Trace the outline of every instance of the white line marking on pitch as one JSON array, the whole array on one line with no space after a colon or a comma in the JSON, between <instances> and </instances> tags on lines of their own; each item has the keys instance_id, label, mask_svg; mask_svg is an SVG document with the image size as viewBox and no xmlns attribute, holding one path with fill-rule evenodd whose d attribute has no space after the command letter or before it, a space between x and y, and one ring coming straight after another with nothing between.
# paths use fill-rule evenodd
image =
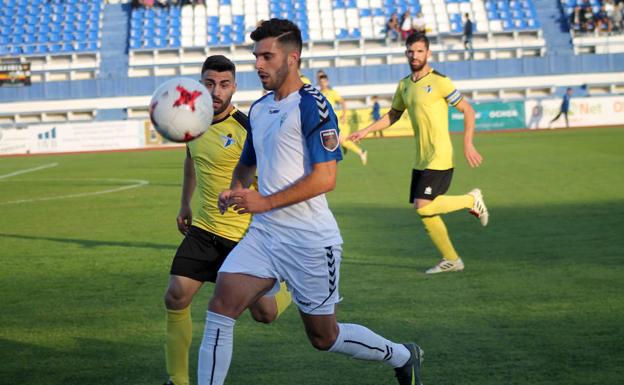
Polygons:
<instances>
[{"instance_id":1,"label":"white line marking on pitch","mask_svg":"<svg viewBox=\"0 0 624 385\"><path fill-rule=\"evenodd\" d=\"M2 175L0 175L0 180L19 175L27 173L41 170L58 166L58 163L49 163L51 164L47 164L33 168L21 170L16 171L8 174Z\"/></svg>"},{"instance_id":2,"label":"white line marking on pitch","mask_svg":"<svg viewBox=\"0 0 624 385\"><path fill-rule=\"evenodd\" d=\"M110 189L103 190L92 192L80 193L57 196L45 197L2 202L0 202L0 205L4 205L13 204L34 202L76 198L90 196L100 195L122 191L141 187L149 184L149 181L144 180L124 179L60 179L62 181L67 181L71 180L78 181L94 181L117 182L131 182L132 184ZM55 181L60 181L57 178Z\"/></svg>"}]
</instances>

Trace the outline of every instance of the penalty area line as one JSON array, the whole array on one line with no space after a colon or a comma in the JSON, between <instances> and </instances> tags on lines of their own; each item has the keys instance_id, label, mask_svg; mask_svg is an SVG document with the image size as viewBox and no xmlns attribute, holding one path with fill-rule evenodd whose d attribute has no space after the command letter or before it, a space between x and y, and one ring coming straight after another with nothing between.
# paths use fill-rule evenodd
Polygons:
<instances>
[{"instance_id":1,"label":"penalty area line","mask_svg":"<svg viewBox=\"0 0 624 385\"><path fill-rule=\"evenodd\" d=\"M58 166L59 164L55 162L56 163L51 163L36 167L27 169L19 170L8 174L0 175L0 180L27 173L28 173L41 170Z\"/></svg>"},{"instance_id":2,"label":"penalty area line","mask_svg":"<svg viewBox=\"0 0 624 385\"><path fill-rule=\"evenodd\" d=\"M4 205L24 203L65 199L77 198L107 194L142 187L149 184L149 181L144 180L124 179L76 179L79 180L100 181L105 182L130 182L131 184L115 188L83 193L70 194L66 195L45 197L26 199L3 202L0 202L0 205Z\"/></svg>"}]
</instances>

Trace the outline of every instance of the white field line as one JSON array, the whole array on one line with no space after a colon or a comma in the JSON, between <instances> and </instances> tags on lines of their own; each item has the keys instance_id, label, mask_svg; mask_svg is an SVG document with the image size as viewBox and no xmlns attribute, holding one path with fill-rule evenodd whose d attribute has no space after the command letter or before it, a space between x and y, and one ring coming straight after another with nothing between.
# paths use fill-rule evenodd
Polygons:
<instances>
[{"instance_id":1,"label":"white field line","mask_svg":"<svg viewBox=\"0 0 624 385\"><path fill-rule=\"evenodd\" d=\"M53 181L68 181L72 180L77 181L93 181L116 182L128 182L133 184L131 184L115 188L102 190L91 192L80 193L57 196L53 196L36 198L17 200L4 202L0 202L0 205L4 205L35 202L55 200L76 198L100 195L118 192L141 187L149 184L149 182L145 180L125 179L56 179Z\"/></svg>"},{"instance_id":2,"label":"white field line","mask_svg":"<svg viewBox=\"0 0 624 385\"><path fill-rule=\"evenodd\" d=\"M0 180L27 173L41 170L58 166L58 163L50 163L44 165L28 169L20 170L8 174L2 175L0 175Z\"/></svg>"}]
</instances>

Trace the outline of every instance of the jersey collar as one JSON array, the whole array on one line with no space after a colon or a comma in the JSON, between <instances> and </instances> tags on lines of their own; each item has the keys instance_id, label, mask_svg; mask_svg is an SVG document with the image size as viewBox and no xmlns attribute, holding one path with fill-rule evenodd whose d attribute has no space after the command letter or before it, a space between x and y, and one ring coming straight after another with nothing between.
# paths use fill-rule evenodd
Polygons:
<instances>
[{"instance_id":1,"label":"jersey collar","mask_svg":"<svg viewBox=\"0 0 624 385\"><path fill-rule=\"evenodd\" d=\"M217 120L212 122L211 125L214 125L222 122L226 120L232 116L237 110L235 106L230 112L229 114L222 118L223 119Z\"/></svg>"},{"instance_id":2,"label":"jersey collar","mask_svg":"<svg viewBox=\"0 0 624 385\"><path fill-rule=\"evenodd\" d=\"M420 78L414 81L412 77L412 74L409 75L409 78L412 83L416 83L419 82L423 79L430 75L434 70L433 68L430 68L427 74Z\"/></svg>"}]
</instances>

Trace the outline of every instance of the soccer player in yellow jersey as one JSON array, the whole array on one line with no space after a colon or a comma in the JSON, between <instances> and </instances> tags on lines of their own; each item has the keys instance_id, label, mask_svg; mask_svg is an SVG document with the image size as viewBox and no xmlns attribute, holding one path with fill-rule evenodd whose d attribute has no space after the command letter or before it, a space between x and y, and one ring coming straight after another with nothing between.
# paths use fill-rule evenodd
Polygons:
<instances>
[{"instance_id":1,"label":"soccer player in yellow jersey","mask_svg":"<svg viewBox=\"0 0 624 385\"><path fill-rule=\"evenodd\" d=\"M318 75L318 87L323 95L331 105L334 111L339 104L342 111L340 118L340 142L344 149L352 151L358 155L363 165L367 165L367 152L352 141L347 139L350 133L350 129L346 122L348 110L345 100L342 97L337 91L329 86L328 76L324 72Z\"/></svg>"},{"instance_id":2,"label":"soccer player in yellow jersey","mask_svg":"<svg viewBox=\"0 0 624 385\"><path fill-rule=\"evenodd\" d=\"M169 379L166 384L189 385L188 360L192 334L190 305L193 298L204 282L215 282L218 271L225 258L247 231L251 218L249 214L238 214L231 209L221 214L217 205L219 193L230 186L232 174L241 154L249 127L247 116L235 108L230 101L236 89L235 76L235 65L224 56L217 55L206 58L202 68L202 81L211 93L213 101L214 115L212 124L208 131L187 145L180 209L177 219L178 230L185 236L176 253L172 263L169 284L165 296L167 330L166 335L166 360ZM290 296L283 285L275 297L263 297L250 307L253 318L260 322L270 323L290 304ZM193 193L196 187L200 195L200 211L194 219L190 205Z\"/></svg>"},{"instance_id":3,"label":"soccer player in yellow jersey","mask_svg":"<svg viewBox=\"0 0 624 385\"><path fill-rule=\"evenodd\" d=\"M478 167L483 159L473 145L473 138L475 126L475 113L469 102L463 97L448 78L432 69L427 61L430 56L429 41L424 34L412 34L406 41L406 54L412 73L400 81L394 96L391 110L380 119L369 126L351 135L350 139L358 141L369 133L387 128L399 119L405 110L408 112L414 132L416 144L416 159L412 175L410 194L410 203L414 205L423 222L425 228L434 244L442 255L442 260L435 266L427 270L428 274L463 270L464 266L449 238L446 227L440 215L463 209L467 209L478 218L483 226L487 225L489 216L481 191L477 188L464 195L456 196L444 195L450 186L453 170L453 151L448 126L448 104L454 107L464 114L464 156L471 167Z\"/></svg>"}]
</instances>

